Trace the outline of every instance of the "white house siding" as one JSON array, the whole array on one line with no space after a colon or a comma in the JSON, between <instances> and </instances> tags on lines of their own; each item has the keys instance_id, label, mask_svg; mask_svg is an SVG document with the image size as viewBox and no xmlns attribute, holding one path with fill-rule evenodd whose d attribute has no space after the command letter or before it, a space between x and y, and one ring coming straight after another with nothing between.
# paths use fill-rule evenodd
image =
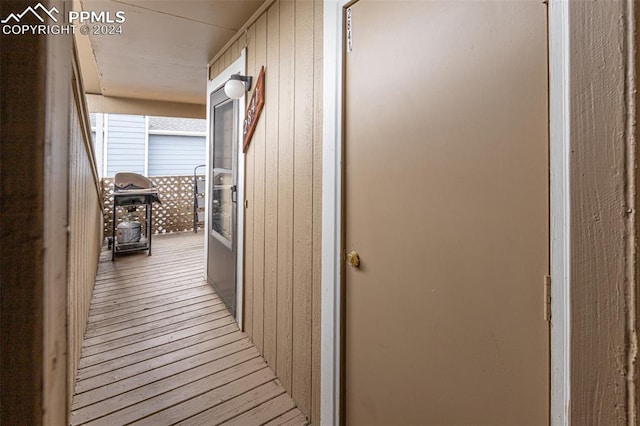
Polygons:
<instances>
[{"instance_id":1,"label":"white house siding","mask_svg":"<svg viewBox=\"0 0 640 426\"><path fill-rule=\"evenodd\" d=\"M129 171L144 174L146 121L144 116L112 114L108 119L108 140L107 145L108 155L107 170L106 177L113 177L118 171Z\"/></svg>"},{"instance_id":2,"label":"white house siding","mask_svg":"<svg viewBox=\"0 0 640 426\"><path fill-rule=\"evenodd\" d=\"M199 165L204 164L206 156L205 137L201 136L156 135L152 134L149 137L148 176L176 175L192 175L195 167ZM204 167L199 172L204 173Z\"/></svg>"}]
</instances>

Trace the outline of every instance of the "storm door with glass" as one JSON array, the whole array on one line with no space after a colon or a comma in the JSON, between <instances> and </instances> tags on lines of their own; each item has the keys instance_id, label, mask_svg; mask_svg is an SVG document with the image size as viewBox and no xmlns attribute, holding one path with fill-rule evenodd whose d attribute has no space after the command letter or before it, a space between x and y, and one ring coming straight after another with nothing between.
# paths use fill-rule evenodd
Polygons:
<instances>
[{"instance_id":1,"label":"storm door with glass","mask_svg":"<svg viewBox=\"0 0 640 426\"><path fill-rule=\"evenodd\" d=\"M207 257L208 267L208 281L214 288L234 317L236 313L236 300L237 296L236 281L237 235L237 136L238 110L237 103L227 97L222 88L210 94L209 105L211 156L211 168L210 173L211 181L209 198L210 202L209 210L208 249Z\"/></svg>"}]
</instances>

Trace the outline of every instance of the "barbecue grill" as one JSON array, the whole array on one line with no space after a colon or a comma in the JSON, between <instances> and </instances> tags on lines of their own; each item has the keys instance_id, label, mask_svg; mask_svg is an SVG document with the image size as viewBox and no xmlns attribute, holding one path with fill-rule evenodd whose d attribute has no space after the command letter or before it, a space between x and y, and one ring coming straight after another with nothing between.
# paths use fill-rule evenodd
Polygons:
<instances>
[{"instance_id":1,"label":"barbecue grill","mask_svg":"<svg viewBox=\"0 0 640 426\"><path fill-rule=\"evenodd\" d=\"M148 255L151 255L153 208L153 202L161 203L156 186L146 177L132 172L120 172L115 174L114 185L114 201L112 234L111 238L112 262L118 253L148 250ZM144 226L138 225L134 212L138 211L139 207L144 207ZM121 224L118 224L118 207L125 208L129 213ZM139 227L144 229L143 233L138 231ZM120 238L115 237L118 231Z\"/></svg>"}]
</instances>

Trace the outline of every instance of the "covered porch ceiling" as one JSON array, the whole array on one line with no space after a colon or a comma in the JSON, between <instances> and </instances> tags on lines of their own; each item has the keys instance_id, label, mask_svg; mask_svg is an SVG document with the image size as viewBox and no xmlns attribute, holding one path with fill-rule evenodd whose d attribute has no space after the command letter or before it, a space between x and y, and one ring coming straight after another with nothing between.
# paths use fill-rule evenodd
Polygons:
<instances>
[{"instance_id":1,"label":"covered porch ceiling","mask_svg":"<svg viewBox=\"0 0 640 426\"><path fill-rule=\"evenodd\" d=\"M108 12L114 18L116 11L124 11L127 20L122 24L122 34L102 35L89 34L83 35L76 31L76 40L85 90L89 98L90 109L102 112L119 112L123 104L137 105L136 109L150 109L149 114L160 115L172 115L157 106L162 105L169 111L173 109L185 109L182 113L176 112L176 116L200 115L186 110L203 112L206 96L207 62L229 41L265 1L262 0L75 0L74 9L83 11Z\"/></svg>"}]
</instances>

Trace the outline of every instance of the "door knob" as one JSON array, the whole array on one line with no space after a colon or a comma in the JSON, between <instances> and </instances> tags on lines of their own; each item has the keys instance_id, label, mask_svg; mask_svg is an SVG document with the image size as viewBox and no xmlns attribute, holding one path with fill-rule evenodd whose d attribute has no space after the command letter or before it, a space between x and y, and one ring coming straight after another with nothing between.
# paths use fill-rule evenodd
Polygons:
<instances>
[{"instance_id":1,"label":"door knob","mask_svg":"<svg viewBox=\"0 0 640 426\"><path fill-rule=\"evenodd\" d=\"M346 254L345 260L348 265L354 267L359 267L360 263L360 259L359 254L355 251L351 251L350 253Z\"/></svg>"}]
</instances>

